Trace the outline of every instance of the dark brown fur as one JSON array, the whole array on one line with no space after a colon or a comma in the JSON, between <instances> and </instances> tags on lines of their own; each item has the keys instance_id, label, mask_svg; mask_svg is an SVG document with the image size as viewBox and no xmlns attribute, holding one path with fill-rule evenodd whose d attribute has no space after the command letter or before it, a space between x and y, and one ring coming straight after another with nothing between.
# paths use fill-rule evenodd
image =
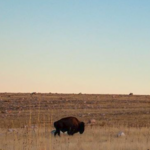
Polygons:
<instances>
[{"instance_id":1,"label":"dark brown fur","mask_svg":"<svg viewBox=\"0 0 150 150\"><path fill-rule=\"evenodd\" d=\"M80 122L77 118L73 117L66 117L68 118L63 118L55 122L54 123L54 127L56 128L55 135L54 133L55 137L57 133L60 137L60 131L65 132L69 133L67 134L69 135L73 135L75 133L79 132L81 135L84 131L84 122Z\"/></svg>"}]
</instances>

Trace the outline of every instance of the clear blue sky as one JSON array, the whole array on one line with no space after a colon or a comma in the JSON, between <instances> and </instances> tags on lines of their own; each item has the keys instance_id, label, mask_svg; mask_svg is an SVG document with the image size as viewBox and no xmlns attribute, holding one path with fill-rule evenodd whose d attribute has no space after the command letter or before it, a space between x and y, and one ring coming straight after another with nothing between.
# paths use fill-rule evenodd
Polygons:
<instances>
[{"instance_id":1,"label":"clear blue sky","mask_svg":"<svg viewBox=\"0 0 150 150\"><path fill-rule=\"evenodd\" d=\"M131 92L135 94L150 94L150 7L150 0L144 0L85 0L27 0L23 1L19 0L1 0L0 3L0 92L47 92L70 93L81 93L120 94L127 94Z\"/></svg>"}]
</instances>

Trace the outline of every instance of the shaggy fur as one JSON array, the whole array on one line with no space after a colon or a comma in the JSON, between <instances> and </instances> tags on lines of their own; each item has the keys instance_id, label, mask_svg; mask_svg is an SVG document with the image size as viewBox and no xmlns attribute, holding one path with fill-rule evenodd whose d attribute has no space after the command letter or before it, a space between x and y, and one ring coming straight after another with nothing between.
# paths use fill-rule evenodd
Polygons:
<instances>
[{"instance_id":1,"label":"shaggy fur","mask_svg":"<svg viewBox=\"0 0 150 150\"><path fill-rule=\"evenodd\" d=\"M85 126L84 122L80 122L77 118L73 117L66 117L68 118L63 118L55 122L54 121L54 126L56 129L55 133L54 134L56 137L57 133L60 137L60 131L65 132L69 133L68 134L68 135L72 135L78 132L81 134L84 132L84 128Z\"/></svg>"}]
</instances>

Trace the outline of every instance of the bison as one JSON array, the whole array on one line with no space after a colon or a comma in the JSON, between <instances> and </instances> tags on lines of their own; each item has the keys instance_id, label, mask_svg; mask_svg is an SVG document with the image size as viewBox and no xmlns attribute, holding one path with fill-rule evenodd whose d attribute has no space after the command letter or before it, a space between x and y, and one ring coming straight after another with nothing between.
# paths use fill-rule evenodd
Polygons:
<instances>
[{"instance_id":1,"label":"bison","mask_svg":"<svg viewBox=\"0 0 150 150\"><path fill-rule=\"evenodd\" d=\"M63 118L55 122L54 121L54 126L56 129L55 133L54 134L56 137L57 133L60 137L60 131L65 132L67 132L68 135L72 135L78 132L81 134L84 132L84 128L85 126L84 122L80 122L77 118L73 117L65 117L67 118Z\"/></svg>"}]
</instances>

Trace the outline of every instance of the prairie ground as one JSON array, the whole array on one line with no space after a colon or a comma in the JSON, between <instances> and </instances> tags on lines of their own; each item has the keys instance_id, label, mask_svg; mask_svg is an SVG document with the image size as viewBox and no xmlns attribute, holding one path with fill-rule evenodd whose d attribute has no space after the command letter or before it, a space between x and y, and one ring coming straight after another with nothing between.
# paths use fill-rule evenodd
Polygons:
<instances>
[{"instance_id":1,"label":"prairie ground","mask_svg":"<svg viewBox=\"0 0 150 150\"><path fill-rule=\"evenodd\" d=\"M93 127L86 127L85 133L82 135L78 134L78 133L72 136L68 136L67 134L61 134L61 137L55 137L50 133L51 129L45 128L29 129L31 130L25 129L14 129L13 133L8 131L9 130L1 130L0 143L0 149L3 150L93 150L144 150L148 150L150 147L150 132L149 128L145 127L139 128L131 127L133 128L125 127L103 127L95 126ZM117 135L118 132L123 130L125 134L125 136L119 137Z\"/></svg>"},{"instance_id":2,"label":"prairie ground","mask_svg":"<svg viewBox=\"0 0 150 150\"><path fill-rule=\"evenodd\" d=\"M83 150L89 150L93 149L108 150L146 150L150 149L150 95L118 95L82 94L59 94L47 93L43 94L39 93L0 93L0 150L27 150L25 149L32 150L76 150L76 149ZM86 126L85 131L83 135L76 134L73 136L69 136L64 134L59 137L55 137L51 134L51 130L53 130L53 122L61 118L67 116L75 116L80 120L85 122ZM95 119L96 123L92 126L88 125L89 119ZM122 137L117 137L117 133L122 130L126 135Z\"/></svg>"}]
</instances>

